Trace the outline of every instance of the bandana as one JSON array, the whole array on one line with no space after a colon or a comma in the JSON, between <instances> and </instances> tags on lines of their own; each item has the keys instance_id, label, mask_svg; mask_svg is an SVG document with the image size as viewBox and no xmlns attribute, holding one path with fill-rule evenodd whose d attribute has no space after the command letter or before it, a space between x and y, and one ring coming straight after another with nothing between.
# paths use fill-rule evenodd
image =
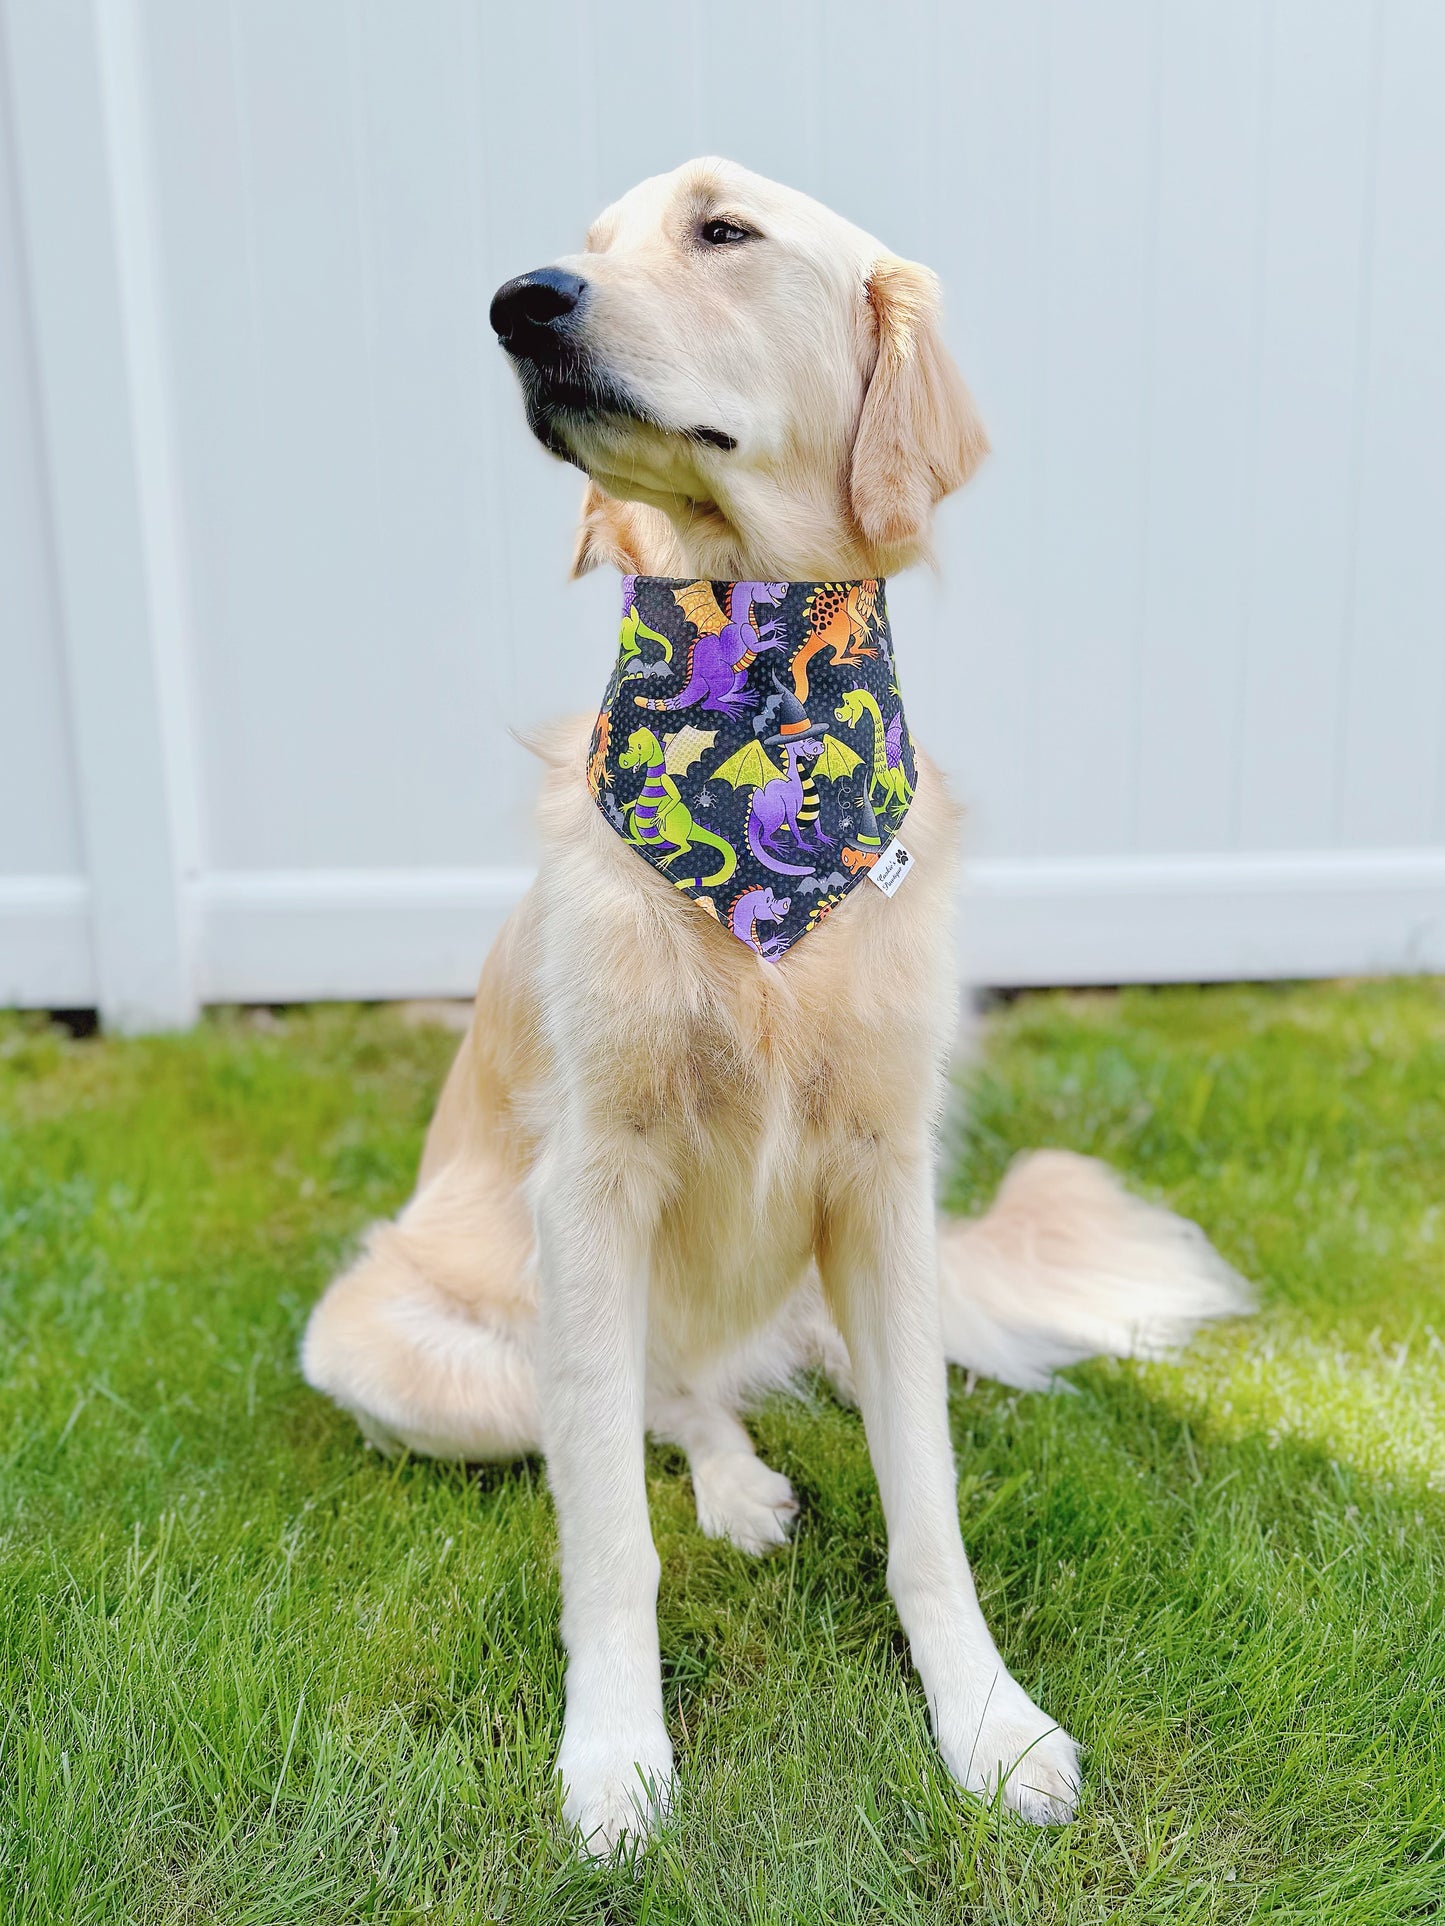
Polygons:
<instances>
[{"instance_id":1,"label":"bandana","mask_svg":"<svg viewBox=\"0 0 1445 1926\"><path fill-rule=\"evenodd\" d=\"M910 859L891 844L912 800L917 767L896 681L883 582L717 582L626 576L619 653L591 739L586 779L597 804L628 845L754 952L772 962L817 925L870 873L890 895Z\"/></svg>"}]
</instances>

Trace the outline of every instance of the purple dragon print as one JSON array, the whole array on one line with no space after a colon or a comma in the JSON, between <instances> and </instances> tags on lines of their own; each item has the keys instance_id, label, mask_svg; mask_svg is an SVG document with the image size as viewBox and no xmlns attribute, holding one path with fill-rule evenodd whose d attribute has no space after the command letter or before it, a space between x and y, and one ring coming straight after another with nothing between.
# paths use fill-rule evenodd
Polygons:
<instances>
[{"instance_id":1,"label":"purple dragon print","mask_svg":"<svg viewBox=\"0 0 1445 1926\"><path fill-rule=\"evenodd\" d=\"M757 605L777 606L787 593L788 584L773 582L740 582L733 585L726 614L718 605L709 583L698 583L675 592L679 606L697 628L697 636L689 652L686 684L676 695L660 698L634 697L635 705L645 710L672 711L696 706L737 719L758 702L757 694L748 688L747 670L759 652L783 645L783 624L775 618L756 622L753 612Z\"/></svg>"},{"instance_id":2,"label":"purple dragon print","mask_svg":"<svg viewBox=\"0 0 1445 1926\"><path fill-rule=\"evenodd\" d=\"M772 961L783 946L779 936L759 938L756 927L759 922L781 923L791 909L791 898L776 896L769 885L760 885L746 890L735 900L729 915L729 927L733 935L745 943L764 959Z\"/></svg>"},{"instance_id":3,"label":"purple dragon print","mask_svg":"<svg viewBox=\"0 0 1445 1926\"><path fill-rule=\"evenodd\" d=\"M754 791L747 821L747 840L755 859L776 873L801 876L813 873L814 864L790 864L779 860L775 839L785 829L790 833L794 851L821 850L833 841L818 827L816 791L806 765L821 753L822 745L817 739L805 739L782 750L786 774L774 778ZM804 836L810 824L813 833Z\"/></svg>"}]
</instances>

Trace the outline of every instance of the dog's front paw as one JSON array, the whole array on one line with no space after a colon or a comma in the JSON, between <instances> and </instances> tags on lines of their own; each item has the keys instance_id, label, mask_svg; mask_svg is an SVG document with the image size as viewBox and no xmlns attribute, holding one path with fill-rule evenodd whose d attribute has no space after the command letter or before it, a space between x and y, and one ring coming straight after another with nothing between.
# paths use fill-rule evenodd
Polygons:
<instances>
[{"instance_id":1,"label":"dog's front paw","mask_svg":"<svg viewBox=\"0 0 1445 1926\"><path fill-rule=\"evenodd\" d=\"M756 1556L785 1543L798 1507L789 1481L749 1452L730 1452L711 1457L693 1468L693 1484L699 1525L706 1536L725 1539L740 1550Z\"/></svg>"},{"instance_id":2,"label":"dog's front paw","mask_svg":"<svg viewBox=\"0 0 1445 1926\"><path fill-rule=\"evenodd\" d=\"M990 1801L1002 1790L1002 1804L1036 1825L1066 1824L1073 1819L1081 1778L1078 1747L1071 1737L1044 1714L1006 1673L1000 1675L985 1700L971 1712L939 1723L939 1745L951 1773L971 1792Z\"/></svg>"},{"instance_id":3,"label":"dog's front paw","mask_svg":"<svg viewBox=\"0 0 1445 1926\"><path fill-rule=\"evenodd\" d=\"M665 1729L660 1728L630 1743L612 1739L575 1742L566 1731L556 1766L564 1786L564 1819L576 1831L584 1857L608 1859L620 1848L644 1846L660 1825L670 1805L673 1779L672 1747Z\"/></svg>"}]
</instances>

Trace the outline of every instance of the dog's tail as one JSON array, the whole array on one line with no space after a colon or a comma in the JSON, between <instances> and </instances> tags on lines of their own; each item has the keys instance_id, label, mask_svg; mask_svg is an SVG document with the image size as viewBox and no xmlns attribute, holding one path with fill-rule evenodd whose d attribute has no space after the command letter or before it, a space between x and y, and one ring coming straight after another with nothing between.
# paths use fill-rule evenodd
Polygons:
<instances>
[{"instance_id":1,"label":"dog's tail","mask_svg":"<svg viewBox=\"0 0 1445 1926\"><path fill-rule=\"evenodd\" d=\"M373 1225L354 1264L334 1280L312 1311L301 1344L300 1364L306 1381L351 1414L371 1443L388 1455L404 1448L419 1454L477 1462L512 1458L538 1449L541 1431L534 1368L535 1310L530 1282L531 1230L515 1184L485 1156L470 1156L443 1163L393 1222Z\"/></svg>"},{"instance_id":2,"label":"dog's tail","mask_svg":"<svg viewBox=\"0 0 1445 1926\"><path fill-rule=\"evenodd\" d=\"M1176 1350L1204 1321L1245 1314L1254 1307L1250 1287L1217 1253L1197 1225L1129 1195L1106 1165L1068 1152L1052 1150L1021 1155L1010 1169L991 1208L981 1219L940 1223L940 1292L945 1350L950 1361L1022 1389L1047 1388L1058 1370L1092 1356L1157 1358Z\"/></svg>"}]
</instances>

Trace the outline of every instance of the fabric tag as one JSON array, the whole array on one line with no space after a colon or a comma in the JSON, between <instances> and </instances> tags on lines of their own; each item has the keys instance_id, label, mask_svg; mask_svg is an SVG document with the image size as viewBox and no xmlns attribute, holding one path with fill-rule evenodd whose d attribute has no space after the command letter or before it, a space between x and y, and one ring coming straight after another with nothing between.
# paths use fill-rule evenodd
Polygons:
<instances>
[{"instance_id":1,"label":"fabric tag","mask_svg":"<svg viewBox=\"0 0 1445 1926\"><path fill-rule=\"evenodd\" d=\"M913 861L909 851L896 838L883 850L875 864L868 869L867 873L871 881L887 896L891 898L903 884L912 869Z\"/></svg>"}]
</instances>

